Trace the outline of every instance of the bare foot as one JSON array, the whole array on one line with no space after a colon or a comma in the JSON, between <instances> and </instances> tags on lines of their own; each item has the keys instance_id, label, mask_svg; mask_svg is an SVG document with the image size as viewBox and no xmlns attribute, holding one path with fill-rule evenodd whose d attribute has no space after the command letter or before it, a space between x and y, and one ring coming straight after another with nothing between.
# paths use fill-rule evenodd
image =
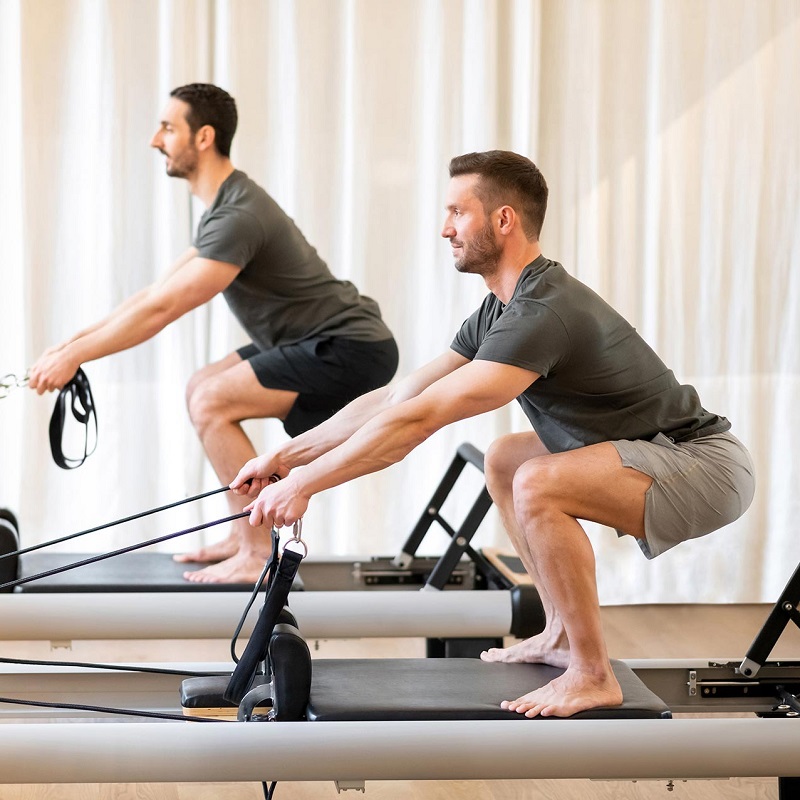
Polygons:
<instances>
[{"instance_id":1,"label":"bare foot","mask_svg":"<svg viewBox=\"0 0 800 800\"><path fill-rule=\"evenodd\" d=\"M237 553L237 554L221 562L196 571L187 571L182 575L186 580L195 583L230 583L253 584L258 580L267 560L269 553L261 555Z\"/></svg>"},{"instance_id":2,"label":"bare foot","mask_svg":"<svg viewBox=\"0 0 800 800\"><path fill-rule=\"evenodd\" d=\"M553 637L545 632L520 642L516 643L506 648L492 648L480 654L480 659L487 662L510 663L542 663L567 669L570 661L570 651L565 637Z\"/></svg>"},{"instance_id":3,"label":"bare foot","mask_svg":"<svg viewBox=\"0 0 800 800\"><path fill-rule=\"evenodd\" d=\"M609 665L602 673L584 672L572 667L568 668L564 674L556 678L548 684L512 701L502 701L501 708L523 714L527 717L544 716L567 717L579 712L593 708L619 706L623 700L621 689Z\"/></svg>"},{"instance_id":4,"label":"bare foot","mask_svg":"<svg viewBox=\"0 0 800 800\"><path fill-rule=\"evenodd\" d=\"M222 541L203 547L196 551L189 553L179 554L173 555L173 560L180 563L200 562L205 563L220 562L233 556L238 552L239 546L239 542L238 537L232 533Z\"/></svg>"}]
</instances>

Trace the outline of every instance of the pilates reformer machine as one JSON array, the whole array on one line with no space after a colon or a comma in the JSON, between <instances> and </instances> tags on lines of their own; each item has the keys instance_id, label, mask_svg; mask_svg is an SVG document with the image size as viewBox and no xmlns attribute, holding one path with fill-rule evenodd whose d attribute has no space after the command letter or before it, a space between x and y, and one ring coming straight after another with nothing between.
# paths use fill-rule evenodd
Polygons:
<instances>
[{"instance_id":1,"label":"pilates reformer machine","mask_svg":"<svg viewBox=\"0 0 800 800\"><path fill-rule=\"evenodd\" d=\"M35 691L36 699L77 704L57 716L79 720L88 714L84 704L113 702L125 708L185 715L185 722L120 722L76 722L56 726L39 720L55 711L17 704L0 713L0 783L30 783L334 781L339 789L363 789L369 780L434 780L576 778L607 780L663 780L670 790L675 780L777 777L781 800L796 797L800 786L799 664L765 661L789 620L799 625L796 606L800 596L800 572L798 568L741 663L613 662L613 667L623 689L622 707L589 710L568 719L530 719L499 709L499 703L550 681L560 670L546 665L485 663L477 659L312 659L290 609L282 609L275 625L260 639L252 637L238 665L171 664L174 673L112 673L69 666L7 667L0 672L0 695L25 703ZM256 648L231 697L227 696L253 642ZM674 718L682 713L705 714L708 718ZM218 722L224 713L236 716L237 722ZM732 712L753 714L747 718L728 718Z\"/></svg>"},{"instance_id":2,"label":"pilates reformer machine","mask_svg":"<svg viewBox=\"0 0 800 800\"><path fill-rule=\"evenodd\" d=\"M311 660L300 600L313 592L291 591L285 579L288 605L267 632L259 628L269 604L267 600L249 632L251 639L239 663L132 665L113 671L98 665L5 663L0 671L0 783L335 781L339 789L364 789L364 781L571 778L635 780L680 780L743 777L777 777L781 799L797 796L800 789L800 662L769 662L770 652L790 621L800 627L800 571L798 567L743 659L722 663L705 660L613 663L624 694L623 706L586 712L567 719L528 719L499 708L500 700L515 697L551 680L560 670L545 665L484 663L476 658ZM500 592L403 592L407 597L438 598L470 593L487 599ZM122 721L125 711L172 715L172 720ZM249 650L251 658L232 695L231 686ZM89 707L101 705L107 708L102 725ZM36 592L6 594L2 599L33 598ZM370 592L369 606L390 593ZM228 620L228 634L241 611L241 604ZM293 563L285 548L278 568ZM220 714L236 715L237 722L220 722ZM62 710L31 703L67 704ZM701 719L682 719L681 714L708 715ZM211 596L236 596L237 592L211 592ZM50 725L51 719L72 721L69 725Z\"/></svg>"},{"instance_id":3,"label":"pilates reformer machine","mask_svg":"<svg viewBox=\"0 0 800 800\"><path fill-rule=\"evenodd\" d=\"M486 554L471 547L471 542L492 502L484 486L458 526L449 524L441 509L468 464L483 471L483 453L466 442L458 450L397 556L305 560L293 587L293 609L308 638L425 637L429 656L477 655L482 649L500 644L504 636L527 637L541 630L545 621L538 595L532 585L519 585L507 563L519 560L493 552ZM169 554L134 550L73 570L60 571L70 564L93 560L90 555L42 552L39 546L20 549L19 525L13 513L0 508L0 640L161 639L226 638L253 586L189 583L182 576L188 565L175 563ZM447 545L440 557L419 556L417 550L435 525L445 533ZM179 504L174 503L112 523L127 522ZM245 620L243 632L247 636L255 618L253 613ZM58 543L106 526L54 540Z\"/></svg>"}]
</instances>

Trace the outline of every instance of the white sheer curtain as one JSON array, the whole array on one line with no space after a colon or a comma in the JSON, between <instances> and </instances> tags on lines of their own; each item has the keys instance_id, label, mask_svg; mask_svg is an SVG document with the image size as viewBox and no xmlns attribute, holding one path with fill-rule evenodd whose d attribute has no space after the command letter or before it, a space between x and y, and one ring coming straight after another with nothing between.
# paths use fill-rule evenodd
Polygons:
<instances>
[{"instance_id":1,"label":"white sheer curtain","mask_svg":"<svg viewBox=\"0 0 800 800\"><path fill-rule=\"evenodd\" d=\"M800 325L798 191L800 101L793 85L799 72L800 7L791 0L628 2L521 0L202 0L1 0L0 5L0 88L5 119L0 129L0 240L3 244L0 372L23 370L44 348L98 318L162 272L189 243L198 212L183 183L163 175L163 159L147 145L170 88L191 81L215 81L236 96L241 111L233 161L266 187L295 219L335 272L378 300L401 345L401 375L440 353L485 292L481 280L456 274L439 233L449 157L472 149L509 148L532 156L548 178L552 198L543 236L543 249L623 311L683 380L696 384L707 407L728 416L756 459L759 483L755 504L739 524L647 563L633 542L588 525L596 549L602 602L751 601L774 599L800 555L792 523L798 511L796 467ZM215 483L183 409L183 386L193 370L244 341L223 304L215 300L139 348L87 365L99 410L100 445L81 469L63 473L50 460L46 435L52 400L19 391L0 401L0 504L17 512L27 545L212 488ZM498 434L527 425L514 408L442 430L401 464L315 498L305 524L312 553L393 553L399 548L461 440L485 448ZM135 541L226 514L216 497L150 522L96 535L73 549L97 549ZM280 424L248 423L259 448L284 437ZM477 544L505 543L494 512ZM472 501L476 479L450 504L455 517Z\"/></svg>"}]
</instances>

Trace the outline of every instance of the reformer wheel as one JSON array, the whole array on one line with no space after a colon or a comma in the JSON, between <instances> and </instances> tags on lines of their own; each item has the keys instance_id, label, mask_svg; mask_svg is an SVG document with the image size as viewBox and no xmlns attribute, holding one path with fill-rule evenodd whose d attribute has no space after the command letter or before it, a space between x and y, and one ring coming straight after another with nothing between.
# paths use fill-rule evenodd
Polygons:
<instances>
[{"instance_id":1,"label":"reformer wheel","mask_svg":"<svg viewBox=\"0 0 800 800\"><path fill-rule=\"evenodd\" d=\"M0 556L4 556L10 553L15 553L19 548L18 522L16 516L8 509L0 507ZM17 555L7 558L0 558L0 583L10 582L18 577L19 559ZM1 591L5 593L13 592L13 587Z\"/></svg>"}]
</instances>

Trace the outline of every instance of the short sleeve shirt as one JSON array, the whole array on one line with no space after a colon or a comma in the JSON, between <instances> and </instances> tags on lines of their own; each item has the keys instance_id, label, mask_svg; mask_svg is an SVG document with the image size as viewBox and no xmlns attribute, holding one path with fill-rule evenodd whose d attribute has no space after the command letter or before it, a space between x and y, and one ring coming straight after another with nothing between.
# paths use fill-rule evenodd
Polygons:
<instances>
[{"instance_id":1,"label":"short sleeve shirt","mask_svg":"<svg viewBox=\"0 0 800 800\"><path fill-rule=\"evenodd\" d=\"M728 420L703 410L694 386L682 385L633 327L593 291L567 273L562 266L541 256L522 271L510 303L504 306L494 294L487 295L480 308L464 322L450 347L468 359L481 359L517 366L540 375L517 400L545 446L552 452L560 452L604 441L623 439L650 439L662 432L677 441L730 429Z\"/></svg>"},{"instance_id":2,"label":"short sleeve shirt","mask_svg":"<svg viewBox=\"0 0 800 800\"><path fill-rule=\"evenodd\" d=\"M212 203L200 219L194 243L200 257L232 264L240 268L239 274L223 293L232 312L256 345L263 350L316 337L336 336L362 341L385 341L393 336L382 319L378 304L371 298L361 295L352 283L335 278L317 252L307 241L295 223L266 192L244 173L236 169L224 182Z\"/></svg>"}]
</instances>

